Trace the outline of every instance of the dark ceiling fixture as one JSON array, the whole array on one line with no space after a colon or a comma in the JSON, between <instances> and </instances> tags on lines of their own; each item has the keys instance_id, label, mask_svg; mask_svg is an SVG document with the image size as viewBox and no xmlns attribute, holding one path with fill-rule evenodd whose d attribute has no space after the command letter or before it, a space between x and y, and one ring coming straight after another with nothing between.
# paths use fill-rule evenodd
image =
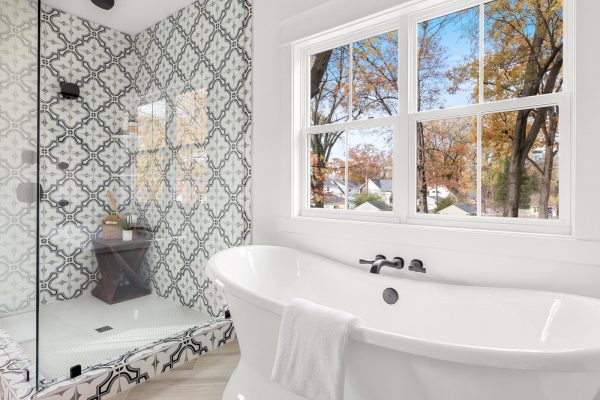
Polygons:
<instances>
[{"instance_id":1,"label":"dark ceiling fixture","mask_svg":"<svg viewBox=\"0 0 600 400\"><path fill-rule=\"evenodd\" d=\"M92 3L101 8L107 10L109 10L114 7L115 2L113 1L115 0L92 0Z\"/></svg>"},{"instance_id":2,"label":"dark ceiling fixture","mask_svg":"<svg viewBox=\"0 0 600 400\"><path fill-rule=\"evenodd\" d=\"M60 94L66 99L72 100L80 97L80 90L77 84L73 83L65 82L60 82Z\"/></svg>"}]
</instances>

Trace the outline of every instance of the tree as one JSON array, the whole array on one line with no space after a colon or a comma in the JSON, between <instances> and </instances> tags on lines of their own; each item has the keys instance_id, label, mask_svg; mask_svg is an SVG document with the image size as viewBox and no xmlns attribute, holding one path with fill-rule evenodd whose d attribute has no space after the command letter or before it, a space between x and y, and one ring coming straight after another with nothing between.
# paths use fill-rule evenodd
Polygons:
<instances>
[{"instance_id":1,"label":"tree","mask_svg":"<svg viewBox=\"0 0 600 400\"><path fill-rule=\"evenodd\" d=\"M476 192L476 173L477 157L476 144L477 131L474 118L456 118L454 119L425 122L421 124L423 135L424 173L428 187L444 187L451 191L460 201L467 202L471 193Z\"/></svg>"},{"instance_id":2,"label":"tree","mask_svg":"<svg viewBox=\"0 0 600 400\"><path fill-rule=\"evenodd\" d=\"M438 213L442 210L456 203L455 199L453 196L449 196L443 199L442 199L437 202L437 206L434 213Z\"/></svg>"},{"instance_id":3,"label":"tree","mask_svg":"<svg viewBox=\"0 0 600 400\"><path fill-rule=\"evenodd\" d=\"M383 151L378 149L375 145L368 143L363 143L349 149L348 154L348 175L349 181L360 185L368 182L368 179L391 179L391 171L385 166L390 156Z\"/></svg>"},{"instance_id":4,"label":"tree","mask_svg":"<svg viewBox=\"0 0 600 400\"><path fill-rule=\"evenodd\" d=\"M486 31L486 48L484 94L485 100L499 100L517 97L525 97L551 93L560 90L562 83L563 45L562 0L497 0L486 4L486 18L490 27ZM527 165L531 165L541 176L540 209L546 209L551 194L553 163L558 150L557 136L558 120L558 110L554 107L540 107L535 109L525 109L515 112L509 128L499 131L491 131L489 136L484 135L484 147L492 142L508 144L499 155L508 156L510 160L506 184L507 189L504 216L511 217L518 217L522 194L522 183ZM542 165L529 157L533 147L541 142L545 148L545 159ZM500 113L487 117L489 119L506 117ZM463 67L470 70L475 70L472 65ZM540 218L547 218L546 213L540 213Z\"/></svg>"},{"instance_id":5,"label":"tree","mask_svg":"<svg viewBox=\"0 0 600 400\"><path fill-rule=\"evenodd\" d=\"M364 194L360 194L356 195L355 200L355 204L357 207L364 203L372 201L379 201L384 202L384 199L380 196L376 194L372 194L362 193Z\"/></svg>"},{"instance_id":6,"label":"tree","mask_svg":"<svg viewBox=\"0 0 600 400\"><path fill-rule=\"evenodd\" d=\"M503 204L505 204L508 198L508 186L510 170L510 165L511 163L509 158L504 158L504 168L501 174L497 178L495 185L497 189L494 195L494 201ZM534 188L532 180L525 169L521 178L521 185L520 189L521 193L519 207L521 209L529 209L531 206L531 197Z\"/></svg>"}]
</instances>

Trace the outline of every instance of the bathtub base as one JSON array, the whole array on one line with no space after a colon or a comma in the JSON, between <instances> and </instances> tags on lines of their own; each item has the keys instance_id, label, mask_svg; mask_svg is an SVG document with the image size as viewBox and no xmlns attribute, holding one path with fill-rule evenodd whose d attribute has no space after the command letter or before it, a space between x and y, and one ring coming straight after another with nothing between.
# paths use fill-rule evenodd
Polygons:
<instances>
[{"instance_id":1,"label":"bathtub base","mask_svg":"<svg viewBox=\"0 0 600 400\"><path fill-rule=\"evenodd\" d=\"M350 339L348 346L346 364L345 400L388 400L393 397L410 400L600 400L600 372L557 372L496 368L450 362L396 351ZM279 316L229 294L228 299L241 350L241 359L224 392L223 400L307 400L284 389L271 381L270 376L275 356L280 320Z\"/></svg>"},{"instance_id":2,"label":"bathtub base","mask_svg":"<svg viewBox=\"0 0 600 400\"><path fill-rule=\"evenodd\" d=\"M402 378L391 380L387 378L375 381L370 386L364 380L360 383L347 381L344 400L389 400L393 393L398 393L399 397L412 400L525 400L537 399L542 400L600 400L600 377L597 373L592 376L550 377L533 376L526 370L517 380L512 372L504 376L495 371L491 382L489 377L482 382L474 374L466 380L456 380L456 369L454 373L448 371L442 376L431 375L430 380L424 375L416 381L410 382ZM264 374L259 373L248 365L241 362L229 380L223 396L222 400L307 400L288 391L274 383Z\"/></svg>"},{"instance_id":3,"label":"bathtub base","mask_svg":"<svg viewBox=\"0 0 600 400\"><path fill-rule=\"evenodd\" d=\"M293 400L305 400L305 399L287 391L270 381L267 377L262 374L258 373L246 364L241 361L231 377L227 385L222 398L224 400Z\"/></svg>"}]
</instances>

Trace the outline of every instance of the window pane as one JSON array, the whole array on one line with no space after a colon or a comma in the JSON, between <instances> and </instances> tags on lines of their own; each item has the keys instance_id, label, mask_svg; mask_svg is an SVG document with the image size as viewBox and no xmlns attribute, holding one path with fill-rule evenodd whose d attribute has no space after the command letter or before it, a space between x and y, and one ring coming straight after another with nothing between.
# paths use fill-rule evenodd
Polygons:
<instances>
[{"instance_id":1,"label":"window pane","mask_svg":"<svg viewBox=\"0 0 600 400\"><path fill-rule=\"evenodd\" d=\"M392 211L392 137L393 131L392 127L382 127L348 131L348 201L350 209L369 211Z\"/></svg>"},{"instance_id":2,"label":"window pane","mask_svg":"<svg viewBox=\"0 0 600 400\"><path fill-rule=\"evenodd\" d=\"M559 171L559 134L558 130L559 120L559 111L557 106L535 109L492 114L483 117L482 147L483 154L482 161L482 210L484 215L527 218L558 219L559 215L558 183Z\"/></svg>"},{"instance_id":3,"label":"window pane","mask_svg":"<svg viewBox=\"0 0 600 400\"><path fill-rule=\"evenodd\" d=\"M447 215L464 216L477 215L477 122L475 117L460 118L423 122L418 122L417 131L418 154L417 161L417 211L423 213L433 213Z\"/></svg>"},{"instance_id":4,"label":"window pane","mask_svg":"<svg viewBox=\"0 0 600 400\"><path fill-rule=\"evenodd\" d=\"M353 62L353 119L366 119L393 115L397 115L398 105L398 35L397 30L359 41L353 44L352 50Z\"/></svg>"},{"instance_id":5,"label":"window pane","mask_svg":"<svg viewBox=\"0 0 600 400\"><path fill-rule=\"evenodd\" d=\"M531 0L527 1L507 0L498 0L485 4L485 100L490 101L529 96L560 91L562 86L563 42L563 19L562 0Z\"/></svg>"},{"instance_id":6,"label":"window pane","mask_svg":"<svg viewBox=\"0 0 600 400\"><path fill-rule=\"evenodd\" d=\"M450 14L420 23L418 27L418 85L417 110L421 111L473 104L477 102L478 92L479 62L479 7L474 7L463 11Z\"/></svg>"},{"instance_id":7,"label":"window pane","mask_svg":"<svg viewBox=\"0 0 600 400\"><path fill-rule=\"evenodd\" d=\"M346 207L346 198L343 188L345 180L345 136L343 131L310 135L308 136L310 152L309 156L310 176L310 208L329 208L342 209Z\"/></svg>"},{"instance_id":8,"label":"window pane","mask_svg":"<svg viewBox=\"0 0 600 400\"><path fill-rule=\"evenodd\" d=\"M316 54L311 57L311 90L310 94L311 108L311 125L319 125L347 121L349 117L349 46L344 46Z\"/></svg>"}]
</instances>

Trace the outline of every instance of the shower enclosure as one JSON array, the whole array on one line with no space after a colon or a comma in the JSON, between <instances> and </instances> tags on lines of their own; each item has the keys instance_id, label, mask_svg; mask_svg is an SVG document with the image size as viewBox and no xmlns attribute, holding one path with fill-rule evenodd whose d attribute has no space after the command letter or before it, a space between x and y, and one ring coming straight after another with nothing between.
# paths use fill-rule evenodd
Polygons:
<instances>
[{"instance_id":1,"label":"shower enclosure","mask_svg":"<svg viewBox=\"0 0 600 400\"><path fill-rule=\"evenodd\" d=\"M96 19L60 1L0 0L0 386L28 383L32 392L42 389L49 392L69 378L75 383L80 375L93 380L94 371L116 373L115 381L96 382L95 390L102 395L138 383L217 346L233 337L231 322L227 318L223 294L203 270L208 257L221 249L249 243L250 237L250 5L244 1L188 1L178 10L138 32L124 32ZM115 366L143 360L145 366L130 373L124 381ZM26 386L16 396L24 398ZM170 344L177 354L165 350Z\"/></svg>"}]
</instances>

